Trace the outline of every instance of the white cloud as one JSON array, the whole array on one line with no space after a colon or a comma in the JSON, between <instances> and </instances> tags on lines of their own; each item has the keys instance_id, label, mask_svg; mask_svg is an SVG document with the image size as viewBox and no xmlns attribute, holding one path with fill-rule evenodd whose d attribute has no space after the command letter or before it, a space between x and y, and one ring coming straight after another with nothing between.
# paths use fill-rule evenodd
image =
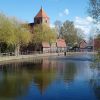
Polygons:
<instances>
[{"instance_id":1,"label":"white cloud","mask_svg":"<svg viewBox=\"0 0 100 100\"><path fill-rule=\"evenodd\" d=\"M92 19L89 15L87 18L86 16L86 20L91 23L92 21L93 23L93 17Z\"/></svg>"},{"instance_id":2,"label":"white cloud","mask_svg":"<svg viewBox=\"0 0 100 100\"><path fill-rule=\"evenodd\" d=\"M90 32L92 28L93 19L91 17L87 16L86 18L76 17L74 23L76 28L78 28L82 29L85 35L88 35Z\"/></svg>"},{"instance_id":3,"label":"white cloud","mask_svg":"<svg viewBox=\"0 0 100 100\"><path fill-rule=\"evenodd\" d=\"M59 15L60 17L69 15L69 10L67 8L61 13L59 13Z\"/></svg>"}]
</instances>

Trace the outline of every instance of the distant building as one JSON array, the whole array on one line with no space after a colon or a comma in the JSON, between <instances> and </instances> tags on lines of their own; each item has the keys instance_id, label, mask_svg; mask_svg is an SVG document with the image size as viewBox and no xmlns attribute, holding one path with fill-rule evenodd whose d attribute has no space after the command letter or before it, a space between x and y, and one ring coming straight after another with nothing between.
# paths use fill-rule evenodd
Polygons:
<instances>
[{"instance_id":1,"label":"distant building","mask_svg":"<svg viewBox=\"0 0 100 100\"><path fill-rule=\"evenodd\" d=\"M80 41L79 45L80 51L83 51L81 52L86 51L87 43L85 40L81 40L83 41Z\"/></svg>"},{"instance_id":2,"label":"distant building","mask_svg":"<svg viewBox=\"0 0 100 100\"><path fill-rule=\"evenodd\" d=\"M94 39L94 49L96 50L100 49L100 39L98 38L99 39Z\"/></svg>"},{"instance_id":3,"label":"distant building","mask_svg":"<svg viewBox=\"0 0 100 100\"><path fill-rule=\"evenodd\" d=\"M47 53L50 52L50 44L47 42L42 42L42 51L43 53Z\"/></svg>"},{"instance_id":4,"label":"distant building","mask_svg":"<svg viewBox=\"0 0 100 100\"><path fill-rule=\"evenodd\" d=\"M67 47L66 44L65 40L63 39L57 39L57 46L58 52L66 51L67 48L65 47Z\"/></svg>"},{"instance_id":5,"label":"distant building","mask_svg":"<svg viewBox=\"0 0 100 100\"><path fill-rule=\"evenodd\" d=\"M30 23L29 22L30 30L33 34L34 30L34 25L41 24L45 24L49 26L50 22L50 19L43 9L42 6L40 10L34 18L34 22Z\"/></svg>"},{"instance_id":6,"label":"distant building","mask_svg":"<svg viewBox=\"0 0 100 100\"><path fill-rule=\"evenodd\" d=\"M100 39L98 38L99 39L90 40L89 42L89 46L92 46L94 50L96 50L100 49Z\"/></svg>"},{"instance_id":7,"label":"distant building","mask_svg":"<svg viewBox=\"0 0 100 100\"><path fill-rule=\"evenodd\" d=\"M42 23L49 25L50 21L50 19L47 15L43 9L44 8L41 8L37 15L34 17L34 24L44 24Z\"/></svg>"},{"instance_id":8,"label":"distant building","mask_svg":"<svg viewBox=\"0 0 100 100\"><path fill-rule=\"evenodd\" d=\"M25 51L23 52L28 51L43 51L41 52L46 53L50 52L53 53L51 52L64 51L66 47L66 45L65 40L61 39L57 39L55 42L49 43L45 41L44 41L36 46L31 44L30 44L26 47L23 48L22 46L21 51ZM30 26L30 30L34 35L34 26L40 24L44 24L48 26L50 26L50 18L45 12L41 6L41 9L40 10L34 18L34 22L27 24Z\"/></svg>"},{"instance_id":9,"label":"distant building","mask_svg":"<svg viewBox=\"0 0 100 100\"><path fill-rule=\"evenodd\" d=\"M53 52L57 52L57 43L56 42L52 42L50 45L50 52L53 53Z\"/></svg>"}]
</instances>

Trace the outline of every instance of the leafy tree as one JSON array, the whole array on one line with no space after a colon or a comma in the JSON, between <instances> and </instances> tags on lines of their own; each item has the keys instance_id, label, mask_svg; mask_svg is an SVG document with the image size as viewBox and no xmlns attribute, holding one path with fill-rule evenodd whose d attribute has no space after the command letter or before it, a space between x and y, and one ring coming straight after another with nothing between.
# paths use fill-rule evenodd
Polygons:
<instances>
[{"instance_id":1,"label":"leafy tree","mask_svg":"<svg viewBox=\"0 0 100 100\"><path fill-rule=\"evenodd\" d=\"M75 27L74 26L73 22L72 21L68 21L68 20L64 22L61 29L61 33L63 36L63 37L67 43L72 43L72 44L76 42L77 40L77 31Z\"/></svg>"},{"instance_id":2,"label":"leafy tree","mask_svg":"<svg viewBox=\"0 0 100 100\"><path fill-rule=\"evenodd\" d=\"M36 43L48 42L52 42L56 40L56 36L55 29L49 29L51 28L44 24L40 24L42 25L38 25L34 26L34 30L33 39L33 43L34 43L38 44Z\"/></svg>"},{"instance_id":3,"label":"leafy tree","mask_svg":"<svg viewBox=\"0 0 100 100\"><path fill-rule=\"evenodd\" d=\"M78 43L85 38L83 37L85 36L83 31L79 28L75 29L77 30L77 41Z\"/></svg>"},{"instance_id":4,"label":"leafy tree","mask_svg":"<svg viewBox=\"0 0 100 100\"><path fill-rule=\"evenodd\" d=\"M0 43L2 43L2 42L7 44L8 46L11 45L15 47L15 54L18 55L19 53L20 45L26 44L30 42L31 40L32 35L27 28L23 27L21 22L20 24L20 22L16 19L14 18L10 18L1 13L0 14Z\"/></svg>"}]
</instances>

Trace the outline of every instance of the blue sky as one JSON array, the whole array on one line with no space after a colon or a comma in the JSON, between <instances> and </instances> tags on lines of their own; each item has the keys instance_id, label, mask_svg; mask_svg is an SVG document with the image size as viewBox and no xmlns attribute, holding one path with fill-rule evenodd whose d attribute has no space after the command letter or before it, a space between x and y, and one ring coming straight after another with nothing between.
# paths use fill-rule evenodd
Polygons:
<instances>
[{"instance_id":1,"label":"blue sky","mask_svg":"<svg viewBox=\"0 0 100 100\"><path fill-rule=\"evenodd\" d=\"M42 6L45 11L50 18L51 25L53 25L56 20L61 20L63 22L66 20L71 20L75 22L76 27L82 28L85 32L85 33L89 33L90 30L89 29L88 25L92 22L92 18L88 16L87 11L88 4L88 0L0 0L0 11L3 12L9 16L14 16L23 21L32 22L33 22L33 19L36 14L37 14L41 7Z\"/></svg>"},{"instance_id":2,"label":"blue sky","mask_svg":"<svg viewBox=\"0 0 100 100\"><path fill-rule=\"evenodd\" d=\"M10 16L15 16L20 19L26 21L30 22L33 21L33 18L37 13L41 7L42 6L46 12L50 17L51 19L51 23L52 23L56 20L58 19L59 20L63 21L68 19L70 20L74 20L76 16L78 16L83 17L87 15L86 10L88 9L86 9L88 1L89 0L0 0L0 11L3 11L4 13L9 15ZM63 12L64 14L64 10L65 10L68 9L68 14L62 15Z\"/></svg>"}]
</instances>

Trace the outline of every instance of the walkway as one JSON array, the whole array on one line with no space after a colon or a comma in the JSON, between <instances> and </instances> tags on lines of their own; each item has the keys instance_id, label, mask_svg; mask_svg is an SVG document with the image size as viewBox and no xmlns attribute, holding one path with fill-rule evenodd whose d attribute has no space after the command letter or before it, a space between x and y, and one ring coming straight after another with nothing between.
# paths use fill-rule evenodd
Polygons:
<instances>
[{"instance_id":1,"label":"walkway","mask_svg":"<svg viewBox=\"0 0 100 100\"><path fill-rule=\"evenodd\" d=\"M48 57L53 56L57 56L64 55L64 53L58 53L60 54L56 53L47 53L43 54L38 54L26 55L12 56L6 56L0 57L0 62L10 61L15 60L24 59L33 58L46 57L50 56ZM76 55L80 56L81 55L85 55L88 53L82 52L67 52L67 56L66 54L67 58L65 57L67 59L68 58L69 59L74 59L75 61L74 56L78 56ZM91 52L90 52L87 54L95 54ZM81 58L78 58L75 60L79 59Z\"/></svg>"}]
</instances>

